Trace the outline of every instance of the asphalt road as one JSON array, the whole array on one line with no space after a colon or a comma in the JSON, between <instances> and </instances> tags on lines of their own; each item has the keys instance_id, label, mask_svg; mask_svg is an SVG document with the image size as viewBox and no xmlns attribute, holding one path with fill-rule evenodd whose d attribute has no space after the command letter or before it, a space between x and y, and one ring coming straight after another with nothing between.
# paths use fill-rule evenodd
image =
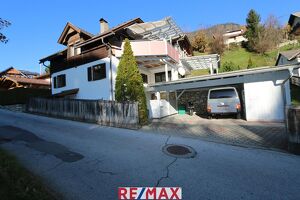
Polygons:
<instances>
[{"instance_id":1,"label":"asphalt road","mask_svg":"<svg viewBox=\"0 0 300 200\"><path fill-rule=\"evenodd\" d=\"M173 137L131 130L103 127L97 125L50 118L22 113L15 113L0 109L0 143L1 147L15 154L22 164L34 173L40 176L51 187L63 195L67 199L117 199L117 187L128 186L177 186L182 187L183 199L300 199L300 156L293 155L281 152L219 144L189 138ZM182 144L187 145L195 149L197 153L195 157L187 159L170 157L161 151L165 144Z\"/></svg>"}]
</instances>

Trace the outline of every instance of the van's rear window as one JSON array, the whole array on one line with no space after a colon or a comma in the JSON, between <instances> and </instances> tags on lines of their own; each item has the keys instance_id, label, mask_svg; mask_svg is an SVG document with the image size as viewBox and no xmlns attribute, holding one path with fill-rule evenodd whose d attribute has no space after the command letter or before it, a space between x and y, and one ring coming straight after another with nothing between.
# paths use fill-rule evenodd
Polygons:
<instances>
[{"instance_id":1,"label":"van's rear window","mask_svg":"<svg viewBox=\"0 0 300 200\"><path fill-rule=\"evenodd\" d=\"M236 93L234 89L223 89L221 90L212 90L210 93L210 97L208 98L212 99L225 98L234 98L236 97Z\"/></svg>"}]
</instances>

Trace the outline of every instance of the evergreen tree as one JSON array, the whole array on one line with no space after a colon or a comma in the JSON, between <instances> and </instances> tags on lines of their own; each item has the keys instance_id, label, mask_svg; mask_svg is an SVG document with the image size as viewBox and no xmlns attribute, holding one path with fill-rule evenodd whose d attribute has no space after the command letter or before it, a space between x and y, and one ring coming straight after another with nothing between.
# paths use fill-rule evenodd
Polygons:
<instances>
[{"instance_id":1,"label":"evergreen tree","mask_svg":"<svg viewBox=\"0 0 300 200\"><path fill-rule=\"evenodd\" d=\"M223 64L222 65L219 71L219 72L223 73L221 72L227 72L240 70L240 69L239 65L234 64L232 61L227 62L227 61Z\"/></svg>"},{"instance_id":2,"label":"evergreen tree","mask_svg":"<svg viewBox=\"0 0 300 200\"><path fill-rule=\"evenodd\" d=\"M143 82L142 77L139 71L137 63L132 51L130 43L128 39L125 40L123 55L121 57L119 65L117 70L117 74L115 88L115 99L120 102L127 101L135 101L139 103L139 118L141 124L146 124L148 119L147 112L146 98L144 90Z\"/></svg>"},{"instance_id":3,"label":"evergreen tree","mask_svg":"<svg viewBox=\"0 0 300 200\"><path fill-rule=\"evenodd\" d=\"M247 46L248 50L252 51L255 49L255 45L259 35L259 29L260 29L259 25L260 21L260 17L258 13L254 10L252 8L249 12L247 17L246 20L247 25L246 26L247 30L246 30L245 34L248 40L248 44Z\"/></svg>"}]
</instances>

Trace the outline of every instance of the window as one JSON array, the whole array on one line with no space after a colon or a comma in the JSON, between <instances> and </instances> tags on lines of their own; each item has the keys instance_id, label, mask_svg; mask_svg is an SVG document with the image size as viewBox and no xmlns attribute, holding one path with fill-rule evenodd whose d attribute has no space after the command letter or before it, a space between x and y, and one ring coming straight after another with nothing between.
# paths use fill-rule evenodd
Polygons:
<instances>
[{"instance_id":1,"label":"window","mask_svg":"<svg viewBox=\"0 0 300 200\"><path fill-rule=\"evenodd\" d=\"M155 80L156 84L158 82L166 82L165 72L161 72L159 73L155 73ZM171 71L168 71L168 79L171 80Z\"/></svg>"},{"instance_id":2,"label":"window","mask_svg":"<svg viewBox=\"0 0 300 200\"><path fill-rule=\"evenodd\" d=\"M68 58L74 56L74 46L68 46Z\"/></svg>"},{"instance_id":3,"label":"window","mask_svg":"<svg viewBox=\"0 0 300 200\"><path fill-rule=\"evenodd\" d=\"M142 73L141 75L143 80L143 83L148 83L148 76L147 75Z\"/></svg>"},{"instance_id":4,"label":"window","mask_svg":"<svg viewBox=\"0 0 300 200\"><path fill-rule=\"evenodd\" d=\"M58 88L65 87L66 85L66 75L64 74L60 75L59 75L53 78L53 82L54 88Z\"/></svg>"},{"instance_id":5,"label":"window","mask_svg":"<svg viewBox=\"0 0 300 200\"><path fill-rule=\"evenodd\" d=\"M88 76L88 81L94 81L104 79L106 78L106 67L105 63L97 65L90 67L89 66L87 70Z\"/></svg>"},{"instance_id":6,"label":"window","mask_svg":"<svg viewBox=\"0 0 300 200\"><path fill-rule=\"evenodd\" d=\"M233 98L237 97L236 93L234 89L223 89L221 90L212 90L210 93L210 99L228 98Z\"/></svg>"}]
</instances>

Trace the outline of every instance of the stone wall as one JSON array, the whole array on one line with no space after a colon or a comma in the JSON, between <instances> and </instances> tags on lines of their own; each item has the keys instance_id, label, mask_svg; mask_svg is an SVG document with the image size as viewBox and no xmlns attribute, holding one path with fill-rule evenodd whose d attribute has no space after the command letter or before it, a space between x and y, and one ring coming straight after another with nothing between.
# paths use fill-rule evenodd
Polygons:
<instances>
[{"instance_id":1,"label":"stone wall","mask_svg":"<svg viewBox=\"0 0 300 200\"><path fill-rule=\"evenodd\" d=\"M208 92L210 88L200 88L202 89L197 89L189 90L185 91L179 99L178 102L178 106L183 105L187 107L188 103L188 102L192 102L194 105L196 114L202 117L206 117L207 115L207 100ZM244 108L243 104L244 104L242 96L243 86L242 84L236 85L227 85L223 87L225 87L227 86L236 88L239 94L240 99L242 108L242 118L245 118ZM177 95L179 95L181 91L177 91Z\"/></svg>"},{"instance_id":2,"label":"stone wall","mask_svg":"<svg viewBox=\"0 0 300 200\"><path fill-rule=\"evenodd\" d=\"M185 91L179 99L178 102L178 106L183 105L187 107L188 103L188 102L192 102L194 105L196 114L201 116L202 115L206 115L207 113L206 108L207 110L207 99L208 89L200 89L202 90L197 90ZM177 94L180 94L180 92L177 92Z\"/></svg>"}]
</instances>

